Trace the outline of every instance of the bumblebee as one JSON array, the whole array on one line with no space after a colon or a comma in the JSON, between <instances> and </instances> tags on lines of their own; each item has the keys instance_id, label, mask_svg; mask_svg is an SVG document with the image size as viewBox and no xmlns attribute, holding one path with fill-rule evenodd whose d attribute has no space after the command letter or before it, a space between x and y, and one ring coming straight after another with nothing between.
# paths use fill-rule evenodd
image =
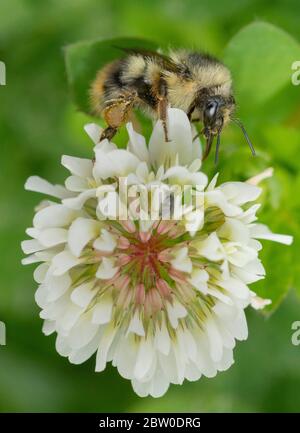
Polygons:
<instances>
[{"instance_id":1,"label":"bumblebee","mask_svg":"<svg viewBox=\"0 0 300 433\"><path fill-rule=\"evenodd\" d=\"M217 162L220 143L220 135L224 126L231 120L240 126L254 156L255 153L252 144L243 125L234 115L236 105L232 89L232 80L230 71L225 65L211 55L183 50L172 51L167 55L152 51L131 49L126 51L126 56L107 65L99 71L91 87L91 106L94 113L103 117L108 125L101 135L101 139L113 137L120 126L132 118L134 108L140 108L153 118L161 120L164 128L165 139L168 143L167 116L167 106L179 108L186 112L191 122L202 122L203 126L202 132L206 139L206 145L203 155L203 161L209 154L214 140L217 136L216 151L216 160Z\"/></svg>"}]
</instances>

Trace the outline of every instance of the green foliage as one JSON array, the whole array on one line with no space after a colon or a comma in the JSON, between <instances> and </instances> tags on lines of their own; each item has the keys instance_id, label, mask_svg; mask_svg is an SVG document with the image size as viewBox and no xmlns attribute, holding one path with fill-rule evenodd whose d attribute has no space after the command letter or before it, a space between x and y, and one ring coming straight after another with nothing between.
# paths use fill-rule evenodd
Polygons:
<instances>
[{"instance_id":1,"label":"green foliage","mask_svg":"<svg viewBox=\"0 0 300 433\"><path fill-rule=\"evenodd\" d=\"M262 22L255 22L241 29L230 41L225 50L224 60L233 73L234 85L243 110L253 113L256 107L260 106L286 86L291 82L291 66L294 61L300 57L300 46L297 41L284 31L270 24Z\"/></svg>"}]
</instances>

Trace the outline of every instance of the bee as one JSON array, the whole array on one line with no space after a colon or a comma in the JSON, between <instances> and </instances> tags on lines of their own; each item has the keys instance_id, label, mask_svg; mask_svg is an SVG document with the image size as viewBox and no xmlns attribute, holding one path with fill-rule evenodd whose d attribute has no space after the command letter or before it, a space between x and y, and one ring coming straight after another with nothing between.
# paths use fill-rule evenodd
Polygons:
<instances>
[{"instance_id":1,"label":"bee","mask_svg":"<svg viewBox=\"0 0 300 433\"><path fill-rule=\"evenodd\" d=\"M91 87L91 106L94 113L103 117L107 124L100 138L112 139L119 127L131 119L135 108L140 108L153 118L161 120L164 129L165 141L168 142L167 113L168 106L179 108L185 112L191 122L202 122L203 128L201 132L206 140L206 144L202 159L204 160L209 154L215 137L217 137L215 162L217 162L220 144L220 135L223 128L230 120L236 123L242 130L254 156L255 151L244 127L240 120L234 117L236 105L233 94L231 73L223 63L211 55L183 50L170 51L168 55L153 51L137 49L125 49L126 55L103 67L98 73Z\"/></svg>"}]
</instances>

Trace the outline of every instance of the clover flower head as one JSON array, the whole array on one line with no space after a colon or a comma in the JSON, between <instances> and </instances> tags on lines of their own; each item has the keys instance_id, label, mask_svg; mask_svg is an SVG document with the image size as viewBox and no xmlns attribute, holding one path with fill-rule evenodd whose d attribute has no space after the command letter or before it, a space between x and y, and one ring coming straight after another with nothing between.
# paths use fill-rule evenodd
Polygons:
<instances>
[{"instance_id":1,"label":"clover flower head","mask_svg":"<svg viewBox=\"0 0 300 433\"><path fill-rule=\"evenodd\" d=\"M31 239L22 242L23 251L28 255L23 264L41 262L35 270L34 277L39 286L36 293L36 301L41 309L40 317L44 319L43 332L47 335L56 332L56 350L73 364L81 364L96 353L96 371L103 371L110 361L123 377L130 380L135 391L140 396L162 397L171 383L182 384L184 380L197 381L201 376L212 377L231 366L236 340L245 340L248 334L244 310L250 304L260 309L269 302L259 298L247 286L264 277L266 272L259 258L260 238L290 244L290 236L273 234L266 226L257 223L256 212L260 205L252 204L260 195L260 188L250 182L229 182L217 185L217 175L209 184L205 174L201 170L201 146L199 140L193 141L193 132L185 113L177 109L169 109L168 115L170 143L165 143L163 127L160 121L155 124L148 147L143 136L135 132L131 124L127 125L129 140L127 149L119 149L106 139L99 143L100 129L94 124L87 125L86 130L95 143L93 160L64 156L61 164L71 172L64 185L53 185L36 176L27 179L26 188L52 196L57 201L45 201L37 208L32 227L26 230ZM180 212L174 217L177 207Z\"/></svg>"}]
</instances>

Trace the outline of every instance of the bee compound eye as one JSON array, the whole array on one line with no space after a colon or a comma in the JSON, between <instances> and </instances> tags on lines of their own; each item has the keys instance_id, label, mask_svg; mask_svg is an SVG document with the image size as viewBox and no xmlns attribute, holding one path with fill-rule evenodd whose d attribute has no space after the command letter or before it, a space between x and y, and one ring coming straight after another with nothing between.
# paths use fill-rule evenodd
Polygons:
<instances>
[{"instance_id":1,"label":"bee compound eye","mask_svg":"<svg viewBox=\"0 0 300 433\"><path fill-rule=\"evenodd\" d=\"M207 118L211 119L215 116L218 106L218 102L216 101L210 101L206 106L205 110L205 114Z\"/></svg>"}]
</instances>

